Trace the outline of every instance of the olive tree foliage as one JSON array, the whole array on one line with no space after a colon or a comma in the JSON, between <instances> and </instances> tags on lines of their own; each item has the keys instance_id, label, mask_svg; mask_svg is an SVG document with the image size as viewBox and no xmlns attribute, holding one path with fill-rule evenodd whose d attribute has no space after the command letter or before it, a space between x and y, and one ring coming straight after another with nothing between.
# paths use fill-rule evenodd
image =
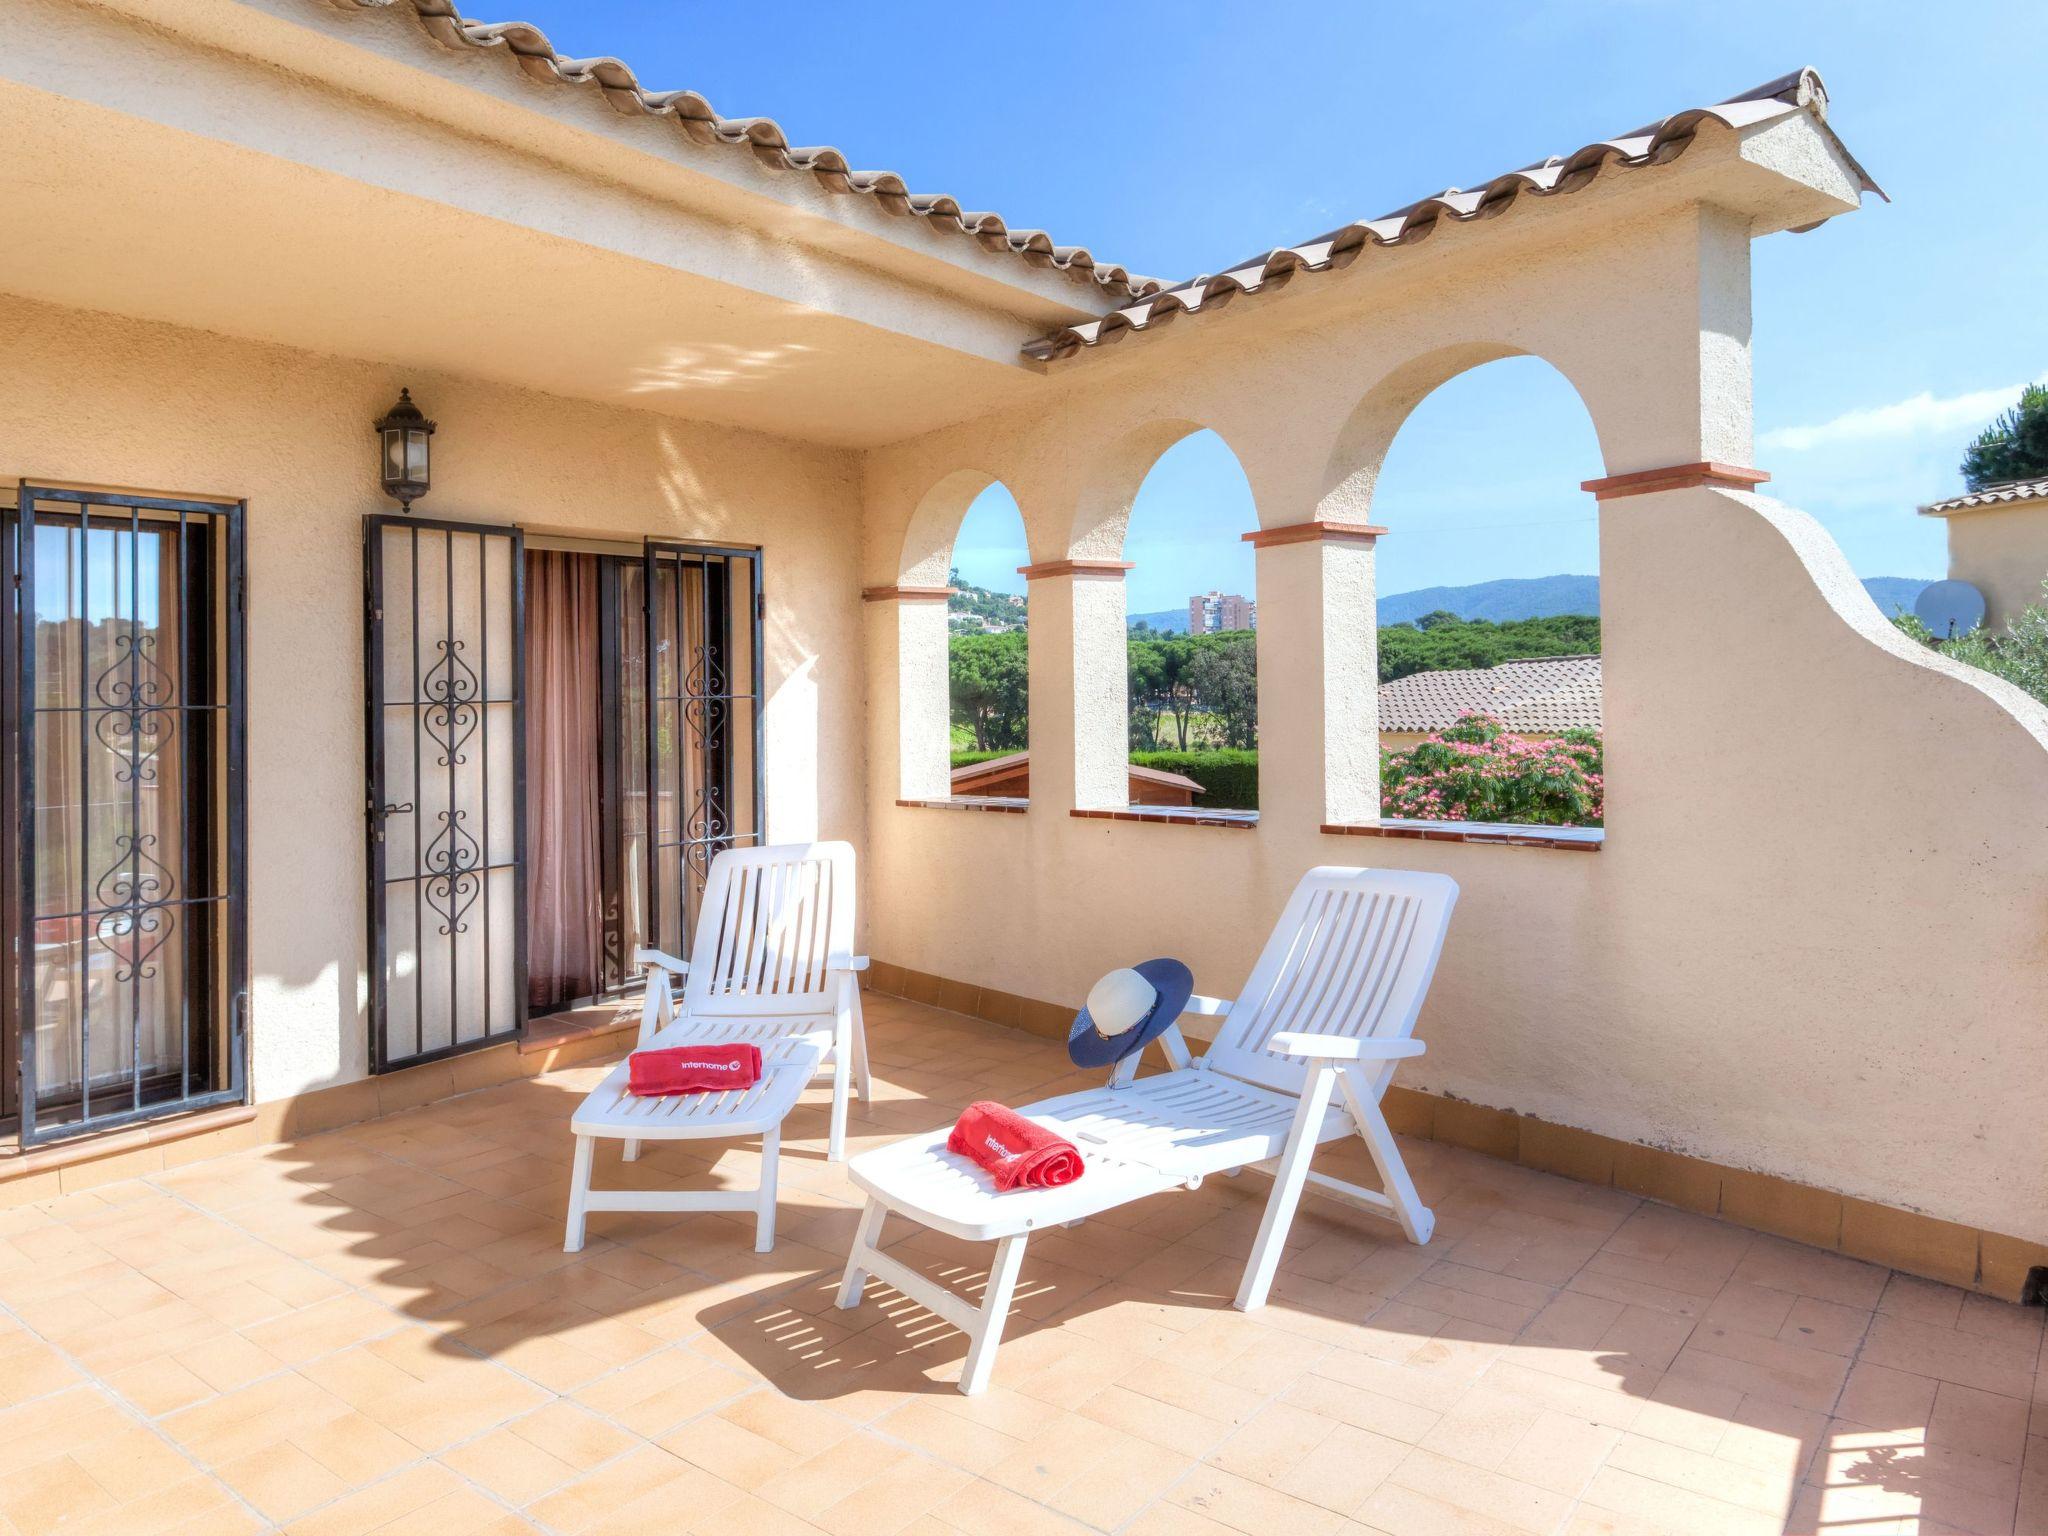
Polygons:
<instances>
[{"instance_id":1,"label":"olive tree foliage","mask_svg":"<svg viewBox=\"0 0 2048 1536\"><path fill-rule=\"evenodd\" d=\"M1892 621L1902 632L1922 644L1954 660L1974 666L2007 680L2042 702L2048 705L2048 583L2044 583L2043 601L2031 604L2000 632L1982 626L1954 639L1937 639L1915 615L1900 613Z\"/></svg>"}]
</instances>

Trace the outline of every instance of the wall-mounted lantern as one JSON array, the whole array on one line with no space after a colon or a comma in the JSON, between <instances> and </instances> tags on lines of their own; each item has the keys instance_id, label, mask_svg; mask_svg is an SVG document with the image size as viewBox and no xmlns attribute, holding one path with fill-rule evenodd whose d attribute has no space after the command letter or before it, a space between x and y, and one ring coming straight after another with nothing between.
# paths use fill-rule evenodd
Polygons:
<instances>
[{"instance_id":1,"label":"wall-mounted lantern","mask_svg":"<svg viewBox=\"0 0 2048 1536\"><path fill-rule=\"evenodd\" d=\"M381 441L381 483L386 493L400 502L408 512L413 501L427 493L430 487L430 440L437 424L426 418L409 397L409 389L402 389L399 400L375 425Z\"/></svg>"}]
</instances>

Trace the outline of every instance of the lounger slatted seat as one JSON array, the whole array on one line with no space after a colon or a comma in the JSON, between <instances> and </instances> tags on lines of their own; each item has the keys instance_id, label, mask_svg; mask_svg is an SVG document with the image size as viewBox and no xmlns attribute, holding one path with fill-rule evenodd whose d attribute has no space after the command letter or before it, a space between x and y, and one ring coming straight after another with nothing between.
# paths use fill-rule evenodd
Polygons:
<instances>
[{"instance_id":1,"label":"lounger slatted seat","mask_svg":"<svg viewBox=\"0 0 2048 1536\"><path fill-rule=\"evenodd\" d=\"M869 962L852 952L856 888L853 849L845 842L820 843L728 849L716 854L708 872L688 962L645 947L635 957L648 974L639 1040L643 1049L658 1033L663 1045L749 1042L768 1055L781 1043L803 1043L817 1050L819 1071L831 1071L833 1088L829 1156L843 1161L849 1096L871 1097L871 1083L857 977Z\"/></svg>"},{"instance_id":2,"label":"lounger slatted seat","mask_svg":"<svg viewBox=\"0 0 2048 1536\"><path fill-rule=\"evenodd\" d=\"M843 1160L849 1092L872 1096L857 975L868 962L852 953L855 888L852 848L842 842L722 850L709 868L688 962L643 947L636 955L648 977L636 1049L751 1042L763 1053L764 1077L749 1090L637 1098L627 1092L628 1064L621 1061L584 1100L571 1121L576 1144L564 1248L573 1252L583 1247L587 1212L755 1209L759 1250L771 1248L780 1124L817 1072L831 1072L830 1157ZM593 1189L594 1142L619 1139L624 1162L637 1160L642 1140L754 1137L763 1137L764 1167L757 1190L703 1192ZM673 979L683 982L679 1004Z\"/></svg>"},{"instance_id":3,"label":"lounger slatted seat","mask_svg":"<svg viewBox=\"0 0 2048 1536\"><path fill-rule=\"evenodd\" d=\"M1301 1194L1307 1185L1397 1222L1412 1242L1428 1242L1434 1219L1417 1195L1379 1105L1398 1061L1424 1052L1412 1032L1442 947L1458 888L1448 877L1424 873L1324 867L1310 871L1296 889L1237 1002L1196 997L1187 1012L1219 1019L1215 1040L1201 1061L1193 1061L1177 1024L1160 1037L1172 1070L1138 1079L1136 1057L1125 1058L1106 1085L1019 1107L1021 1113L1072 1140L1087 1166L1082 1179L1059 1188L998 1193L984 1170L946 1147L947 1130L935 1131L862 1154L848 1168L867 1200L836 1301L842 1309L857 1306L870 1275L963 1329L972 1339L959 1388L971 1396L987 1386L1029 1232L1078 1221L1148 1195L1198 1186L1205 1177L1254 1168L1274 1179L1235 1303L1246 1311L1264 1304ZM892 1213L968 1241L995 1241L997 1248L979 1307L882 1251L883 1228ZM1311 1170L1315 1146L1356 1132L1366 1143L1384 1187L1369 1190Z\"/></svg>"}]
</instances>

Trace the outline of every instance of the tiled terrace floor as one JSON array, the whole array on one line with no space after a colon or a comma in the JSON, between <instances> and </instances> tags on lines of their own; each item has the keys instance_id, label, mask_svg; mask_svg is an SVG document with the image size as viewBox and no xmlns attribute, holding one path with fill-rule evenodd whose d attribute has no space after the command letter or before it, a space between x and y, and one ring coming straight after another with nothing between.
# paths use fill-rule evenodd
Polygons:
<instances>
[{"instance_id":1,"label":"tiled terrace floor","mask_svg":"<svg viewBox=\"0 0 2048 1536\"><path fill-rule=\"evenodd\" d=\"M1271 1306L1252 1317L1228 1307L1263 1186L1221 1181L1035 1239L993 1390L972 1401L952 1389L963 1340L884 1295L847 1314L829 1304L855 1211L842 1172L822 1161L822 1093L792 1120L780 1247L757 1258L743 1218L594 1216L592 1244L574 1260L560 1253L570 1107L595 1068L513 1085L345 1130L0 1214L0 1532L393 1532L875 1532L1398 1533L2048 1532L2048 1438L2028 1439L2043 1319L2033 1312L1429 1143L1408 1150L1440 1228L1427 1251L1346 1210L1308 1203ZM867 1142L946 1121L971 1096L1023 1097L1070 1083L1051 1043L881 997L869 1005L879 1101L858 1127ZM905 1234L903 1249L961 1281L986 1252ZM648 1181L706 1176L706 1161L667 1148L636 1167ZM717 1170L751 1180L751 1153L730 1149Z\"/></svg>"}]
</instances>

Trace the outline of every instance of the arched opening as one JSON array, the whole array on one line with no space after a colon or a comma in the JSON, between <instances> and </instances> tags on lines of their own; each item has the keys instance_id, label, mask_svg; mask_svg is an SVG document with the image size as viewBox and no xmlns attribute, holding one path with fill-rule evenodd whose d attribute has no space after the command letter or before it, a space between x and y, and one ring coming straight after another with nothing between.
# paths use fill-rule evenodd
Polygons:
<instances>
[{"instance_id":1,"label":"arched opening","mask_svg":"<svg viewBox=\"0 0 2048 1536\"><path fill-rule=\"evenodd\" d=\"M1254 813L1258 806L1258 707L1257 604L1254 554L1242 536L1259 525L1251 486L1235 454L1214 430L1196 428L1159 453L1137 488L1124 534L1123 558L1133 564L1126 576L1129 770L1129 802L1140 807Z\"/></svg>"},{"instance_id":2,"label":"arched opening","mask_svg":"<svg viewBox=\"0 0 2048 1536\"><path fill-rule=\"evenodd\" d=\"M1021 568L1030 561L1020 509L1009 489L999 481L988 484L967 507L952 544L948 566L948 652L949 788L953 798L1029 800L1029 770L1027 601Z\"/></svg>"},{"instance_id":3,"label":"arched opening","mask_svg":"<svg viewBox=\"0 0 2048 1536\"><path fill-rule=\"evenodd\" d=\"M1427 366L1457 369L1403 411L1423 373L1361 412L1368 429L1353 444L1366 458L1347 480L1354 515L1369 502L1369 522L1387 528L1375 561L1381 815L1401 819L1594 827L1604 824L1603 688L1597 505L1579 486L1603 464L1593 424L1571 383L1547 362L1527 355L1478 361L1459 354L1432 359ZM1370 462L1370 437L1391 427L1392 439L1377 464Z\"/></svg>"},{"instance_id":4,"label":"arched opening","mask_svg":"<svg viewBox=\"0 0 2048 1536\"><path fill-rule=\"evenodd\" d=\"M954 770L999 755L1022 754L1028 738L1028 692L1023 583L1017 569L1027 558L1021 513L1012 494L992 474L964 469L945 476L922 497L907 527L896 586L871 590L870 598L888 603L898 672L899 800L925 802L961 798L1024 798L979 786L956 792Z\"/></svg>"}]
</instances>

